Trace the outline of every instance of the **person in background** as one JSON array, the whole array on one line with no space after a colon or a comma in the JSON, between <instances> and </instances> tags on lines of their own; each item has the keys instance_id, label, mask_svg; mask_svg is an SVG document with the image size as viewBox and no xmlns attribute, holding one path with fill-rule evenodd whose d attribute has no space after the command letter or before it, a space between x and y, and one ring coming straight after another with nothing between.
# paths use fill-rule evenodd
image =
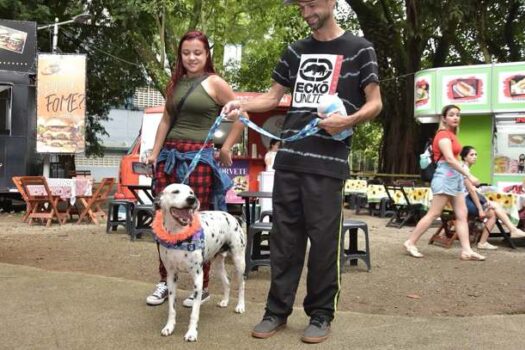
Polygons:
<instances>
[{"instance_id":1,"label":"person in background","mask_svg":"<svg viewBox=\"0 0 525 350\"><path fill-rule=\"evenodd\" d=\"M252 337L264 339L271 337L286 326L287 320L292 312L298 286L303 268L308 239L311 243L308 258L307 283L307 294L303 302L304 311L310 318L309 324L304 330L300 340L306 343L320 343L328 338L340 291L340 243L343 218L343 184L349 173L348 157L351 141L349 136L343 140L335 140L332 136L377 116L382 108L376 54L371 43L344 30L337 24L334 15L336 0L288 0L284 3L295 3L302 17L312 30L312 35L287 46L272 75L273 83L269 91L253 99L228 103L223 110L231 120L246 112L268 111L276 107L288 88L292 90L292 102L283 124L281 136L290 138L318 116L317 111L321 95L336 94L344 102L345 113L337 112L319 122L320 133L296 141L284 143L277 153L274 164L275 174L273 193L273 205L272 231L270 235L271 284L263 318L252 330Z\"/></svg>"},{"instance_id":2,"label":"person in background","mask_svg":"<svg viewBox=\"0 0 525 350\"><path fill-rule=\"evenodd\" d=\"M431 188L433 195L431 206L426 214L418 223L416 227L411 233L408 240L403 243L404 247L409 255L416 258L422 258L423 256L416 247L417 242L430 226L434 220L438 218L449 201L452 205L456 219L455 224L461 247L460 260L481 261L487 259L482 255L473 251L470 245L467 218L467 209L465 201L465 189L464 180L476 185L480 182L468 170L464 169L457 158L462 150L456 135L460 122L460 108L454 105L446 105L442 110L438 129L432 143L433 159L438 164L431 182Z\"/></svg>"},{"instance_id":3,"label":"person in background","mask_svg":"<svg viewBox=\"0 0 525 350\"><path fill-rule=\"evenodd\" d=\"M224 196L228 186L231 186L231 181L219 168L213 156L213 143L203 144L210 129L219 113L222 106L235 97L232 89L222 78L215 74L208 39L202 32L192 31L185 34L180 41L177 54L177 62L166 91L166 106L156 134L153 150L146 160L147 164L155 164L155 179L154 192L158 195L168 184L182 182L180 170L185 162L188 166L194 154L204 147L201 160L189 177L188 184L193 190L200 203L200 210L210 210L212 203L219 203L219 210L226 210ZM219 155L221 164L228 166L232 165L231 148L244 129L242 123L236 122L220 150ZM146 298L147 305L160 305L166 300L168 292L166 282L167 272L159 256L159 268L160 280L153 293ZM206 302L210 297L208 289L210 264L206 263L204 267L202 302ZM191 307L195 296L193 293L182 302L185 307ZM182 107L177 106L181 100L193 86L196 87L186 97Z\"/></svg>"},{"instance_id":4,"label":"person in background","mask_svg":"<svg viewBox=\"0 0 525 350\"><path fill-rule=\"evenodd\" d=\"M498 203L490 201L477 191L476 187L468 181L465 182L467 190L466 203L468 211L468 215L472 217L478 217L482 220L486 218L485 228L483 231L478 244L477 245L478 249L494 250L498 247L486 242L489 236L496 223L497 218L501 220L505 226L509 229L511 236L516 237L524 237L525 233L514 225L512 223L506 212ZM476 163L478 154L474 147L470 146L464 146L460 154L465 169L470 172L470 168Z\"/></svg>"},{"instance_id":5,"label":"person in background","mask_svg":"<svg viewBox=\"0 0 525 350\"><path fill-rule=\"evenodd\" d=\"M264 159L266 167L266 171L274 171L273 166L275 158L277 152L280 147L281 141L276 139L271 139L269 145L268 151L265 155Z\"/></svg>"}]
</instances>

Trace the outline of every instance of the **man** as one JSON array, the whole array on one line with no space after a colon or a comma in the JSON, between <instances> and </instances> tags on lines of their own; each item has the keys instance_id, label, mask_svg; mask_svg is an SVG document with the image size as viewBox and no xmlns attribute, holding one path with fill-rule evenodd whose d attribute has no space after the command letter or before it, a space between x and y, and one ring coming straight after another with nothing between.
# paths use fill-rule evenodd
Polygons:
<instances>
[{"instance_id":1,"label":"man","mask_svg":"<svg viewBox=\"0 0 525 350\"><path fill-rule=\"evenodd\" d=\"M337 141L330 137L361 122L374 118L382 108L375 51L369 42L344 31L335 21L334 14L336 0L297 0L283 2L296 4L302 16L312 30L312 36L294 43L286 49L272 75L274 81L270 90L256 99L245 101L230 101L223 110L231 120L246 112L262 112L275 108L288 88L292 90L292 104L283 126L282 136L287 137L294 134L314 118L319 117L316 113L319 97L325 94L337 94L343 100L348 115L334 114L318 123L323 132L297 141L284 144L277 154L274 163L275 174L273 198L273 228L270 237L271 272L272 278L263 320L253 328L252 336L258 338L268 338L284 327L292 310L296 292L304 262L307 240L311 242L308 260L307 293L303 303L305 312L311 319L301 339L305 343L318 343L327 339L338 300L340 283L339 248L343 215L343 184L349 173L348 161L350 137L343 141Z\"/></svg>"}]
</instances>

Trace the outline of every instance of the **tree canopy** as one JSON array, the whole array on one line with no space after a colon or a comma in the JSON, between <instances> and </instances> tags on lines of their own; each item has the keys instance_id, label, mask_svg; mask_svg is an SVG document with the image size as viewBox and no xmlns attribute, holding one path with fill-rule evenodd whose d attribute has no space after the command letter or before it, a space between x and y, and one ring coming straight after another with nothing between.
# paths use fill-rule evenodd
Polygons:
<instances>
[{"instance_id":1,"label":"tree canopy","mask_svg":"<svg viewBox=\"0 0 525 350\"><path fill-rule=\"evenodd\" d=\"M52 23L55 17L65 21L86 10L92 15L91 25L61 25L58 45L63 52L83 52L88 54L88 154L102 153L97 137L105 132L99 122L107 117L109 108L123 104L139 85L150 84L163 93L170 74L170 67L175 63L178 40L187 30L196 29L204 31L212 41L215 67L236 89L246 91L264 91L271 85L271 72L281 53L288 43L308 35L309 29L301 18L295 6L282 6L282 0L74 0L70 1L16 0L0 0L0 14L2 18L36 21L40 24ZM354 146L362 150L370 149L371 139L383 134L380 155L382 171L397 173L416 173L420 139L420 128L413 116L413 74L421 69L444 66L525 60L525 3L521 0L371 0L345 0L352 11L340 14L342 27L362 33L376 48L379 63L384 109L378 121L358 128L354 140ZM242 66L232 69L222 64L225 44L243 45ZM40 51L49 51L50 31L38 31L38 46Z\"/></svg>"}]
</instances>

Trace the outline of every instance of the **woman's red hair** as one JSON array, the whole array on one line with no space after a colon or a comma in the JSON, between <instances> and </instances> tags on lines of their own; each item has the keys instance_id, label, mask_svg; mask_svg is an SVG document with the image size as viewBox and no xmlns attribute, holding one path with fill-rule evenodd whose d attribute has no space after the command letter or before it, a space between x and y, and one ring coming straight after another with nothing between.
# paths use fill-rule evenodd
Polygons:
<instances>
[{"instance_id":1,"label":"woman's red hair","mask_svg":"<svg viewBox=\"0 0 525 350\"><path fill-rule=\"evenodd\" d=\"M205 65L204 70L206 73L215 74L215 70L214 69L210 51L210 47L208 39L205 34L199 31L191 31L184 34L181 39L178 48L177 55L177 59L175 68L172 72L170 81L167 86L166 91L166 100L170 99L173 91L179 79L184 76L187 72L183 65L182 60L182 44L187 40L198 40L202 42L204 46L207 56Z\"/></svg>"}]
</instances>

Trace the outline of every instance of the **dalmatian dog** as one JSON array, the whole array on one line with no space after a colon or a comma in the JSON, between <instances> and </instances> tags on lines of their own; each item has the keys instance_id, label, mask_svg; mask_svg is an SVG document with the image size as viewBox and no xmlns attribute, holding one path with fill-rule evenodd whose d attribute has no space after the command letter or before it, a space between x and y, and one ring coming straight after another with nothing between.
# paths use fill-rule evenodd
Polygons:
<instances>
[{"instance_id":1,"label":"dalmatian dog","mask_svg":"<svg viewBox=\"0 0 525 350\"><path fill-rule=\"evenodd\" d=\"M201 302L203 283L203 264L213 259L217 261L214 265L218 270L224 290L222 299L217 305L223 309L229 304L230 284L225 270L224 261L227 254L231 255L235 268L236 277L238 285L238 301L235 309L235 313L245 313L245 302L244 293L245 287L243 275L245 268L245 249L246 243L243 230L236 218L226 212L216 211L198 211L199 203L191 188L183 184L171 184L164 189L157 200L162 216L162 225L165 233L173 237L194 226L200 226L202 229L199 242L203 242L203 246L187 244L191 249L179 249L179 243L164 245L159 239L159 235L155 232L160 245L160 256L167 271L168 303L169 310L167 322L161 333L164 337L170 335L175 331L176 317L175 303L177 274L181 272L189 272L194 282L194 301L191 312L189 327L184 337L185 341L197 341L198 333L198 324Z\"/></svg>"}]
</instances>

